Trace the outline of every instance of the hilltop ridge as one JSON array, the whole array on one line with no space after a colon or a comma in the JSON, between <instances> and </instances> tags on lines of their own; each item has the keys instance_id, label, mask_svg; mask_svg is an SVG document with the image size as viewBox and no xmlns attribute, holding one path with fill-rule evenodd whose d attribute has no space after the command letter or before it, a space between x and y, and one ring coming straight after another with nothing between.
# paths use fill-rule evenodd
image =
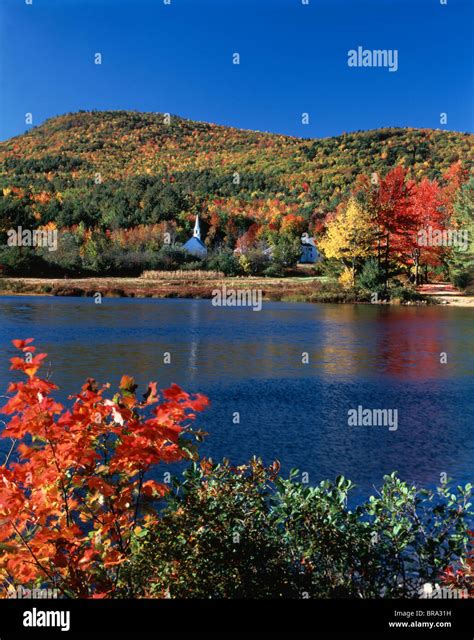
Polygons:
<instances>
[{"instance_id":1,"label":"hilltop ridge","mask_svg":"<svg viewBox=\"0 0 474 640\"><path fill-rule=\"evenodd\" d=\"M217 201L222 206L220 215L227 219L242 216L257 218L267 202L277 203L281 216L297 214L310 221L315 213L319 219L349 194L359 176L376 171L383 174L398 165L404 166L414 179L439 179L453 163L459 160L468 168L472 165L473 135L431 129L389 128L343 134L331 138L309 139L252 131L188 120L173 115L166 124L163 114L122 111L85 111L52 118L21 135L0 143L0 186L6 194L19 195L22 219L32 215L41 224L52 222L59 227L69 227L81 222L87 227L124 228L170 221L177 222L185 237L195 211L206 213Z\"/></svg>"}]
</instances>

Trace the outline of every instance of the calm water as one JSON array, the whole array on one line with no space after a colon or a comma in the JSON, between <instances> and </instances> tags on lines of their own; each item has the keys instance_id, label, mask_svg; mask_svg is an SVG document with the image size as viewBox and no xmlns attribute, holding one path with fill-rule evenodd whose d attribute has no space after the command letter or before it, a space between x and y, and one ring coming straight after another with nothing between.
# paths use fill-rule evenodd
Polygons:
<instances>
[{"instance_id":1,"label":"calm water","mask_svg":"<svg viewBox=\"0 0 474 640\"><path fill-rule=\"evenodd\" d=\"M61 386L60 398L77 391L87 376L116 385L124 373L134 376L141 387L156 379L162 389L175 381L186 390L206 392L213 404L197 421L209 434L200 451L216 459L224 457L241 464L257 453L269 462L278 458L286 472L294 466L309 473L311 483L342 473L355 481L361 494L380 484L383 474L397 469L402 477L423 485L434 485L443 471L461 483L474 478L473 373L474 313L468 309L264 303L261 313L243 308L215 308L209 300L163 300L107 299L97 306L92 299L8 297L0 299L0 387L3 392L12 376L6 359L12 354L11 338L35 337L37 346L48 352L53 380ZM357 407L398 409L398 430L390 432L387 427L348 427L348 409ZM163 352L171 352L172 364L163 365ZM440 352L447 352L448 364L440 364ZM240 425L233 424L233 412L240 412ZM309 364L302 364L302 352L309 353Z\"/></svg>"}]
</instances>

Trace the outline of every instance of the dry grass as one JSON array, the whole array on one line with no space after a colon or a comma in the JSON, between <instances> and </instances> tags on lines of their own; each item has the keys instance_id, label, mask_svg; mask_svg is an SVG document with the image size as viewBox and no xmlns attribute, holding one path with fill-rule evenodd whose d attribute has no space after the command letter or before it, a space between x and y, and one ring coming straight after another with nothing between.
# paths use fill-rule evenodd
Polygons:
<instances>
[{"instance_id":1,"label":"dry grass","mask_svg":"<svg viewBox=\"0 0 474 640\"><path fill-rule=\"evenodd\" d=\"M171 279L176 280L212 280L224 278L226 276L221 272L217 271L191 270L178 270L174 271L146 271L142 273L141 278L151 280L167 280Z\"/></svg>"}]
</instances>

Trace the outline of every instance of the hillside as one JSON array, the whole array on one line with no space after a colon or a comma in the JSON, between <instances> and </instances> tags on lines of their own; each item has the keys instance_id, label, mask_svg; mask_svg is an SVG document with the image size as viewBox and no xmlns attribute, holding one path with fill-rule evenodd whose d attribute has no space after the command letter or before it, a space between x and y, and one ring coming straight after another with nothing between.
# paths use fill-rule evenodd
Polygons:
<instances>
[{"instance_id":1,"label":"hillside","mask_svg":"<svg viewBox=\"0 0 474 640\"><path fill-rule=\"evenodd\" d=\"M452 163L460 159L466 162L472 157L472 135L437 130L385 129L345 134L332 138L308 140L189 121L172 116L170 124L164 124L162 114L111 111L106 112L83 112L56 117L22 135L0 143L0 187L21 187L36 192L63 192L63 198L73 198L75 192L95 191L94 200L101 200L97 182L127 184L135 177L146 176L145 191L153 183L160 184L177 206L186 204L182 201L190 192L200 196L248 199L258 197L278 197L297 203L305 181L313 207L332 210L343 193L350 188L359 174L375 171L385 172L399 163L410 169L414 177L439 178ZM151 211L140 213L141 222L158 222L155 207L151 205ZM127 226L127 220L116 219L117 224ZM235 180L234 172L239 173L239 183ZM108 190L104 189L104 197L109 198Z\"/></svg>"},{"instance_id":2,"label":"hillside","mask_svg":"<svg viewBox=\"0 0 474 640\"><path fill-rule=\"evenodd\" d=\"M227 250L227 257L208 260L210 267L232 273L262 273L269 265L257 254L252 264L238 263L229 256L239 242L255 248L259 241L279 247L279 273L298 258L300 233L322 234L329 214L375 171L382 177L395 168L403 173L403 180L420 182L425 177L436 180L450 199L461 182L451 181L449 188L443 176L459 160L466 170L472 165L473 136L447 131L392 128L345 134L331 138L311 140L194 122L173 116L168 124L160 114L113 111L105 112L83 112L55 117L19 136L0 144L0 232L5 239L7 231L19 227L60 229L62 238L56 251L8 251L4 241L0 264L10 273L52 272L81 273L141 273L144 269L175 269L189 259L175 248L190 237L196 212L200 214L202 234L211 253Z\"/></svg>"}]
</instances>

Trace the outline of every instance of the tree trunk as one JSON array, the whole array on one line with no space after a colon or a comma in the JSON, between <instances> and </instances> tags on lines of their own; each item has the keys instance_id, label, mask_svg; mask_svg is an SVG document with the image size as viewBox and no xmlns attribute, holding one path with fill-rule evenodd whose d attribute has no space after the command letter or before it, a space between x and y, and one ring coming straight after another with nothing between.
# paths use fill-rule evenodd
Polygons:
<instances>
[{"instance_id":1,"label":"tree trunk","mask_svg":"<svg viewBox=\"0 0 474 640\"><path fill-rule=\"evenodd\" d=\"M389 233L387 233L386 240L385 256L384 275L384 294L385 296L388 292L388 288L389 268L389 253L390 249L389 240Z\"/></svg>"},{"instance_id":2,"label":"tree trunk","mask_svg":"<svg viewBox=\"0 0 474 640\"><path fill-rule=\"evenodd\" d=\"M417 250L415 250L415 283L417 287L419 284L419 251Z\"/></svg>"}]
</instances>

